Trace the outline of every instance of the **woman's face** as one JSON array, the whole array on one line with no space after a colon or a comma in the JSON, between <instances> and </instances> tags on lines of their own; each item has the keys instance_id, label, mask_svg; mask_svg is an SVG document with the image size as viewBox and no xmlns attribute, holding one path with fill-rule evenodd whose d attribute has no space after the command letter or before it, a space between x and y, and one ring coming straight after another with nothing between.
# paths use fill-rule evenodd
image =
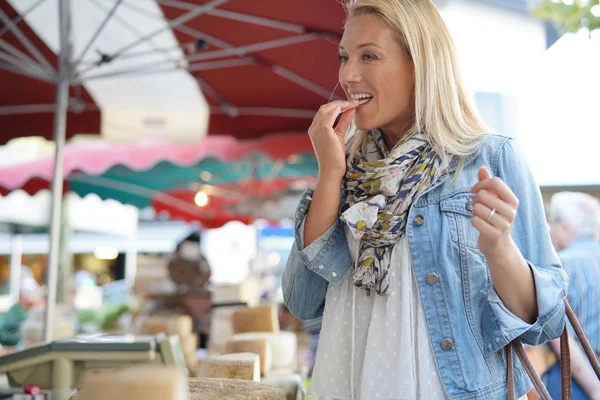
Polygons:
<instances>
[{"instance_id":1,"label":"woman's face","mask_svg":"<svg viewBox=\"0 0 600 400\"><path fill-rule=\"evenodd\" d=\"M372 96L370 101L358 107L355 118L355 123L358 129L368 131L379 127L388 134L400 137L411 123L414 113L414 88L415 82L413 62L401 45L397 37L397 33L379 17L374 15L352 16L346 23L344 32L339 48L340 61L339 80L349 100Z\"/></svg>"}]
</instances>

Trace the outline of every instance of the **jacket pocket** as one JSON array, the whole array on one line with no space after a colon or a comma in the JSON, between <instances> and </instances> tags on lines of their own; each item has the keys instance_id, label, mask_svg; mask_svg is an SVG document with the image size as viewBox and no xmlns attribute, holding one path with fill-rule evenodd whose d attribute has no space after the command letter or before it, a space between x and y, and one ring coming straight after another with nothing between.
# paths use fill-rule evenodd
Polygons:
<instances>
[{"instance_id":1,"label":"jacket pocket","mask_svg":"<svg viewBox=\"0 0 600 400\"><path fill-rule=\"evenodd\" d=\"M478 347L478 351L485 360L493 382L501 378L495 366L497 354L485 351L481 322L481 316L487 301L487 294L491 285L491 276L485 258L478 248L479 233L472 225L472 195L466 191L454 195L441 201L440 206L442 217L446 219L447 225L450 232L451 245L456 256L454 260L458 261L459 265L455 265L456 271L460 273L462 284L462 292L464 303L464 309L472 336Z\"/></svg>"},{"instance_id":2,"label":"jacket pocket","mask_svg":"<svg viewBox=\"0 0 600 400\"><path fill-rule=\"evenodd\" d=\"M450 231L451 240L456 244L469 247L475 249L479 249L477 244L479 235L477 230L472 225L473 208L472 197L468 192L462 192L449 198L445 199L440 202L440 207L443 217L447 219L448 224Z\"/></svg>"}]
</instances>

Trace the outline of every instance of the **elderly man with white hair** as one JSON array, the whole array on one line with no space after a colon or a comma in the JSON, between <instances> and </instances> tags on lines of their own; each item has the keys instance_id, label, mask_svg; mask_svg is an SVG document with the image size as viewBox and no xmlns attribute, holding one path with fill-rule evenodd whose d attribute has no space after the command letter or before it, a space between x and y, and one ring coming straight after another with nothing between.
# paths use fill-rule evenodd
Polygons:
<instances>
[{"instance_id":1,"label":"elderly man with white hair","mask_svg":"<svg viewBox=\"0 0 600 400\"><path fill-rule=\"evenodd\" d=\"M568 298L589 339L592 346L600 356L600 202L595 198L587 194L575 192L559 192L552 196L549 223L551 238L569 278L569 289ZM574 349L572 361L574 382L573 386L572 399L600 399L600 392L598 380L587 364L587 360L579 349ZM544 381L552 398L561 398L560 363L556 362L543 376ZM558 354L558 341L553 341L552 346ZM571 339L575 338L571 330Z\"/></svg>"}]
</instances>

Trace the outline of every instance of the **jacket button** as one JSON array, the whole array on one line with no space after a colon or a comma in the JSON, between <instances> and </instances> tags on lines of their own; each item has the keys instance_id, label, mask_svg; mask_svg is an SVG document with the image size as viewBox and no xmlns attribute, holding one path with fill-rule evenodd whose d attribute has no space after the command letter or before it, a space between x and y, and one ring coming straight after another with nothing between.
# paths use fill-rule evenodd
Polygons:
<instances>
[{"instance_id":1,"label":"jacket button","mask_svg":"<svg viewBox=\"0 0 600 400\"><path fill-rule=\"evenodd\" d=\"M444 338L441 342L441 347L443 351L448 351L454 348L453 340L449 338Z\"/></svg>"},{"instance_id":2,"label":"jacket button","mask_svg":"<svg viewBox=\"0 0 600 400\"><path fill-rule=\"evenodd\" d=\"M419 214L420 215L415 216L414 221L414 223L418 226L420 226L424 224L425 220L424 216Z\"/></svg>"},{"instance_id":3,"label":"jacket button","mask_svg":"<svg viewBox=\"0 0 600 400\"><path fill-rule=\"evenodd\" d=\"M429 285L433 285L437 284L439 280L439 276L435 273L433 272L426 274L426 283Z\"/></svg>"},{"instance_id":4,"label":"jacket button","mask_svg":"<svg viewBox=\"0 0 600 400\"><path fill-rule=\"evenodd\" d=\"M320 265L318 266L319 270L323 270L324 268L324 266L322 265Z\"/></svg>"},{"instance_id":5,"label":"jacket button","mask_svg":"<svg viewBox=\"0 0 600 400\"><path fill-rule=\"evenodd\" d=\"M331 275L333 277L337 277L337 273L336 272L332 272Z\"/></svg>"},{"instance_id":6,"label":"jacket button","mask_svg":"<svg viewBox=\"0 0 600 400\"><path fill-rule=\"evenodd\" d=\"M473 206L472 201L470 198L468 201L467 199L466 205L467 206L465 206L468 211L471 212L473 211Z\"/></svg>"}]
</instances>

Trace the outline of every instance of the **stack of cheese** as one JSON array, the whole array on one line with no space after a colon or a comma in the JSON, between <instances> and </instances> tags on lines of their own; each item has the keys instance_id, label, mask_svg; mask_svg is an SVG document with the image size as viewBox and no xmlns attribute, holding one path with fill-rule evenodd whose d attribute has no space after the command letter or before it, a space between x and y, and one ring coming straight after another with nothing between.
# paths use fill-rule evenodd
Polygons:
<instances>
[{"instance_id":1,"label":"stack of cheese","mask_svg":"<svg viewBox=\"0 0 600 400\"><path fill-rule=\"evenodd\" d=\"M258 376L264 377L275 371L280 375L293 374L296 368L296 357L297 345L295 332L280 332L276 306L272 304L249 308L236 309L231 312L231 329L233 333L226 342L222 352L228 355L217 355L213 352L207 360L204 375L209 377L224 378L237 378L258 380ZM256 355L258 362L250 357L249 354ZM250 371L251 365L257 370ZM214 334L221 335L221 331Z\"/></svg>"},{"instance_id":2,"label":"stack of cheese","mask_svg":"<svg viewBox=\"0 0 600 400\"><path fill-rule=\"evenodd\" d=\"M80 390L76 395L76 400L118 400L141 399L164 400L185 400L189 399L187 378L183 369L143 365L120 370L106 370L94 373L88 373L83 377Z\"/></svg>"},{"instance_id":3,"label":"stack of cheese","mask_svg":"<svg viewBox=\"0 0 600 400\"><path fill-rule=\"evenodd\" d=\"M260 304L260 299L259 295L260 284L259 279L255 277L250 277L238 284L232 284L226 285L222 284L216 285L212 288L211 301L213 305L236 304L245 304L249 307L254 307Z\"/></svg>"},{"instance_id":4,"label":"stack of cheese","mask_svg":"<svg viewBox=\"0 0 600 400\"><path fill-rule=\"evenodd\" d=\"M183 370L175 368L139 365L134 368L118 370L105 370L93 373L86 373L82 380L81 389L70 399L75 400L128 400L133 399L156 400L252 400L256 399L269 400L285 400L285 394L277 387L246 380L228 379L192 378L188 381Z\"/></svg>"},{"instance_id":5,"label":"stack of cheese","mask_svg":"<svg viewBox=\"0 0 600 400\"><path fill-rule=\"evenodd\" d=\"M154 335L160 333L164 333L170 336L175 334L179 337L184 357L190 376L195 376L198 366L198 361L196 357L196 352L198 344L198 337L193 331L193 322L191 317L187 315L158 315L154 316L141 316L136 320L136 324L134 329L137 334Z\"/></svg>"},{"instance_id":6,"label":"stack of cheese","mask_svg":"<svg viewBox=\"0 0 600 400\"><path fill-rule=\"evenodd\" d=\"M217 355L225 353L228 340L234 335L232 320L234 313L245 308L244 306L217 306L212 309L211 314L208 350L208 355Z\"/></svg>"},{"instance_id":7,"label":"stack of cheese","mask_svg":"<svg viewBox=\"0 0 600 400\"><path fill-rule=\"evenodd\" d=\"M192 378L189 383L189 400L254 400L258 399L265 400L285 400L286 398L281 389L273 386L249 381L230 379L204 378Z\"/></svg>"}]
</instances>

